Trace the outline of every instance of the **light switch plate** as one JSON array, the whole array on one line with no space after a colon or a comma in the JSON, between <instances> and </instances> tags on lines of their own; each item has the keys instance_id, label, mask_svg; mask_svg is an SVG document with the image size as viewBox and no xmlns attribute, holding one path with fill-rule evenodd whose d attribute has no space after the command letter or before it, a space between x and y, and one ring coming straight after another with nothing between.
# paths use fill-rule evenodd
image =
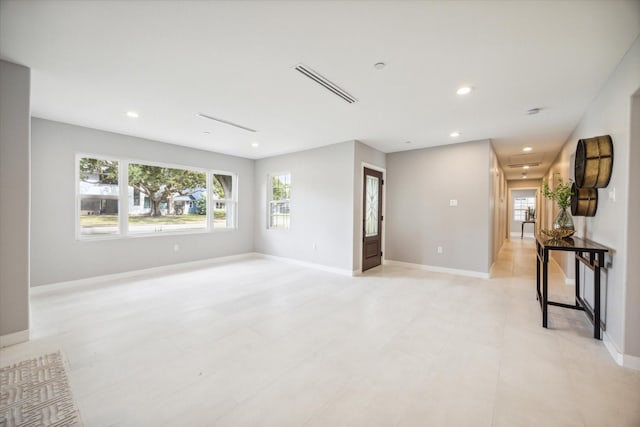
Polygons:
<instances>
[{"instance_id":1,"label":"light switch plate","mask_svg":"<svg viewBox=\"0 0 640 427\"><path fill-rule=\"evenodd\" d=\"M449 206L454 207L458 206L458 200L456 199L451 199L449 203Z\"/></svg>"}]
</instances>

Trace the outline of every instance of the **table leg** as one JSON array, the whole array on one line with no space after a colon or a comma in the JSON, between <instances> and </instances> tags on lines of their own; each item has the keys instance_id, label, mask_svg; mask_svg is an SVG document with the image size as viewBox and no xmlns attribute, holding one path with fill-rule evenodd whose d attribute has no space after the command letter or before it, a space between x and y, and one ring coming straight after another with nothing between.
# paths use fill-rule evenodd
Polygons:
<instances>
[{"instance_id":1,"label":"table leg","mask_svg":"<svg viewBox=\"0 0 640 427\"><path fill-rule=\"evenodd\" d=\"M582 253L576 253L574 258L575 266L575 305L577 306L579 305L578 300L579 302L580 288L580 276L579 272L580 262L578 257L578 254L582 255Z\"/></svg>"},{"instance_id":2,"label":"table leg","mask_svg":"<svg viewBox=\"0 0 640 427\"><path fill-rule=\"evenodd\" d=\"M542 323L543 327L547 328L548 320L548 250L544 248L543 252L543 256L542 287L542 314L543 318Z\"/></svg>"},{"instance_id":3,"label":"table leg","mask_svg":"<svg viewBox=\"0 0 640 427\"><path fill-rule=\"evenodd\" d=\"M601 339L600 328L601 287L600 266L600 256L598 256L598 259L595 264L594 273L594 320L594 339Z\"/></svg>"},{"instance_id":4,"label":"table leg","mask_svg":"<svg viewBox=\"0 0 640 427\"><path fill-rule=\"evenodd\" d=\"M522 222L521 225L521 239L523 239L523 232L524 226L524 222Z\"/></svg>"}]
</instances>

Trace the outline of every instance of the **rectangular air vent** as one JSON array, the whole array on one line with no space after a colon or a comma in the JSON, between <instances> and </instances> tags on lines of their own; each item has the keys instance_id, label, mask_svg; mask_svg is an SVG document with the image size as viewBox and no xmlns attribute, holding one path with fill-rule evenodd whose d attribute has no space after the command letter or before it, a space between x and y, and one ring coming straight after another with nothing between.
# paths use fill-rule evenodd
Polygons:
<instances>
[{"instance_id":1,"label":"rectangular air vent","mask_svg":"<svg viewBox=\"0 0 640 427\"><path fill-rule=\"evenodd\" d=\"M325 88L341 98L345 101L349 103L355 103L357 99L330 81L313 70L302 64L298 64L295 69L307 77Z\"/></svg>"},{"instance_id":2,"label":"rectangular air vent","mask_svg":"<svg viewBox=\"0 0 640 427\"><path fill-rule=\"evenodd\" d=\"M543 158L543 154L537 153L532 154L523 154L513 155L509 157L509 161L507 166L511 168L516 168L524 166L531 166L529 167L539 166L542 162Z\"/></svg>"},{"instance_id":3,"label":"rectangular air vent","mask_svg":"<svg viewBox=\"0 0 640 427\"><path fill-rule=\"evenodd\" d=\"M229 121L218 118L202 113L198 113L197 116L203 118L215 121L224 124L238 128L246 131L253 132L257 132L257 130L246 127Z\"/></svg>"}]
</instances>

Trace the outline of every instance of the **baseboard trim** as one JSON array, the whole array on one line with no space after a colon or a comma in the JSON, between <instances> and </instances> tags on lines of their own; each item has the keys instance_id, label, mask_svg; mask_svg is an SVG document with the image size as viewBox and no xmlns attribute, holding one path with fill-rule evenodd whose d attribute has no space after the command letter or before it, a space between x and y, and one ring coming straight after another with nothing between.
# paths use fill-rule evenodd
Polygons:
<instances>
[{"instance_id":1,"label":"baseboard trim","mask_svg":"<svg viewBox=\"0 0 640 427\"><path fill-rule=\"evenodd\" d=\"M385 260L384 265L399 266L415 269L423 270L440 273L452 274L462 276L486 279L490 279L490 273L479 272L475 271L465 270L433 266L422 264L411 263L392 260Z\"/></svg>"},{"instance_id":2,"label":"baseboard trim","mask_svg":"<svg viewBox=\"0 0 640 427\"><path fill-rule=\"evenodd\" d=\"M273 255L255 252L253 255L267 259L270 259L287 263L324 271L342 275L351 276L355 275L355 271L347 270L316 263L305 261L298 260L293 258L277 256Z\"/></svg>"},{"instance_id":3,"label":"baseboard trim","mask_svg":"<svg viewBox=\"0 0 640 427\"><path fill-rule=\"evenodd\" d=\"M29 341L30 335L29 329L25 330L0 336L0 348L7 347L16 344L24 342Z\"/></svg>"},{"instance_id":4,"label":"baseboard trim","mask_svg":"<svg viewBox=\"0 0 640 427\"><path fill-rule=\"evenodd\" d=\"M625 354L619 351L609 336L605 332L603 335L603 342L606 348L613 359L618 365L623 367L640 371L640 357Z\"/></svg>"},{"instance_id":5,"label":"baseboard trim","mask_svg":"<svg viewBox=\"0 0 640 427\"><path fill-rule=\"evenodd\" d=\"M32 287L31 292L37 294L76 287L81 287L90 284L96 284L116 280L134 278L151 274L163 273L182 270L192 268L205 267L217 264L255 258L255 253L249 252L240 254L187 262L130 271L90 277L75 280L58 282Z\"/></svg>"}]
</instances>

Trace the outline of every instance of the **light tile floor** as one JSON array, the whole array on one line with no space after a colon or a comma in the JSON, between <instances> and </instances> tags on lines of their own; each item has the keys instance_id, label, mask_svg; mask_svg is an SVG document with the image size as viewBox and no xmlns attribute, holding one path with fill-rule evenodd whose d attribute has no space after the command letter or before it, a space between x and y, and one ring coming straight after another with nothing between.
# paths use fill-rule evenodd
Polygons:
<instances>
[{"instance_id":1,"label":"light tile floor","mask_svg":"<svg viewBox=\"0 0 640 427\"><path fill-rule=\"evenodd\" d=\"M515 239L505 244L490 281L388 266L376 268L362 277L350 278L270 260L256 259L161 275L80 286L48 286L32 291L32 341L0 350L1 366L60 348L68 361L73 390L86 426L123 425L317 426L640 426L640 372L617 367L601 342L591 339L591 328L583 313L552 307L549 329L543 329L535 291L535 256L533 239ZM571 299L573 287L562 284L560 273L552 268L550 278L555 299Z\"/></svg>"}]
</instances>

